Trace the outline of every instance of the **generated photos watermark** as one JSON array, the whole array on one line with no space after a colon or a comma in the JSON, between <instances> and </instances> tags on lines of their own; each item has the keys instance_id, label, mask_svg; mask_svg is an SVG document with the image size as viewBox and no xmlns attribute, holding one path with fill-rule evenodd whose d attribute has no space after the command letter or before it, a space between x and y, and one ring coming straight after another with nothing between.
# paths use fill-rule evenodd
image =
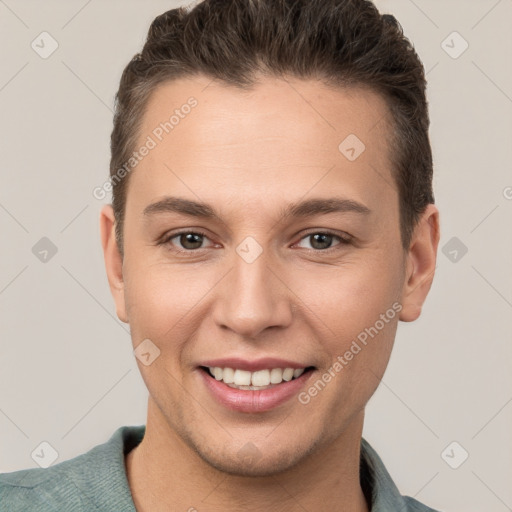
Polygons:
<instances>
[{"instance_id":1,"label":"generated photos watermark","mask_svg":"<svg viewBox=\"0 0 512 512\"><path fill-rule=\"evenodd\" d=\"M167 134L171 133L174 128L198 105L197 98L191 97L179 108L175 109L173 114L167 119L154 128L150 135L147 135L145 142L141 145L113 175L100 186L94 188L92 193L94 198L98 200L104 200L108 193L112 192L113 188L127 176L148 154L162 142Z\"/></svg>"},{"instance_id":2,"label":"generated photos watermark","mask_svg":"<svg viewBox=\"0 0 512 512\"><path fill-rule=\"evenodd\" d=\"M366 328L357 335L356 339L352 340L350 347L345 351L343 355L338 355L335 361L330 368L321 375L307 390L302 392L298 395L298 399L301 404L306 405L310 403L311 399L318 395L326 386L332 380L349 364L349 362L367 346L370 336L372 340L403 308L399 302L395 302L385 313L381 313L378 320L371 326Z\"/></svg>"}]
</instances>

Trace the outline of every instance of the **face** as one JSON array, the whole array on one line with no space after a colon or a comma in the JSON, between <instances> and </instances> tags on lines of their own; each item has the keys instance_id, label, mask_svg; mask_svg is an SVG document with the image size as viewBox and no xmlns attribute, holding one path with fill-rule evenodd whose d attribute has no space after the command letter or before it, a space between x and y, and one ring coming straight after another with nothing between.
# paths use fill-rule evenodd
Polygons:
<instances>
[{"instance_id":1,"label":"face","mask_svg":"<svg viewBox=\"0 0 512 512\"><path fill-rule=\"evenodd\" d=\"M387 138L390 128L386 106L380 96L363 89L331 89L319 83L265 78L249 93L194 77L160 85L151 96L141 128L138 147L151 146L129 178L124 229L124 260L116 282L114 261L121 262L111 242L109 274L119 317L129 323L134 347L146 340L151 364L138 363L153 405L151 421L176 435L213 467L235 474L267 475L294 467L311 454L329 446L358 422L388 363L399 318L406 319L407 301L420 302L408 294L408 268L413 268L400 242L398 193L391 175ZM259 389L235 389L233 379L240 385L260 385ZM164 124L175 111L172 129ZM104 240L112 226L105 223Z\"/></svg>"}]
</instances>

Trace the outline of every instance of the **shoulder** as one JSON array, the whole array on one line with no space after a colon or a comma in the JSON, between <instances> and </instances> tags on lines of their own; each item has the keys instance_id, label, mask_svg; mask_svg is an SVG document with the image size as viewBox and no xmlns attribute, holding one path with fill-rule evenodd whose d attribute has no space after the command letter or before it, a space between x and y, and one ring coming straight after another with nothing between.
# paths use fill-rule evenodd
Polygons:
<instances>
[{"instance_id":1,"label":"shoulder","mask_svg":"<svg viewBox=\"0 0 512 512\"><path fill-rule=\"evenodd\" d=\"M1 510L12 512L47 512L61 510L77 512L85 511L90 512L112 508L107 505L124 504L123 510L131 510L132 502L124 468L124 454L139 443L144 434L144 427L125 427L117 429L107 442L96 446L85 453L47 468L33 468L0 474L0 496Z\"/></svg>"},{"instance_id":2,"label":"shoulder","mask_svg":"<svg viewBox=\"0 0 512 512\"><path fill-rule=\"evenodd\" d=\"M58 510L58 506L65 504L69 510L83 510L85 504L72 481L68 476L67 471L79 463L81 456L45 469L40 468L26 469L13 472L0 474L0 501L3 507L10 512L22 512L36 510L42 512Z\"/></svg>"}]
</instances>

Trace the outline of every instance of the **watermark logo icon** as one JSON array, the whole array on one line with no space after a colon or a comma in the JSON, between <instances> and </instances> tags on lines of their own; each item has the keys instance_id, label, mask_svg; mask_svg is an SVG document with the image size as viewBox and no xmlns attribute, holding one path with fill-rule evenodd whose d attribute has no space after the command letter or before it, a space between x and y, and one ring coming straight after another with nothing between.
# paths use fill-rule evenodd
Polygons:
<instances>
[{"instance_id":1,"label":"watermark logo icon","mask_svg":"<svg viewBox=\"0 0 512 512\"><path fill-rule=\"evenodd\" d=\"M46 441L42 441L31 453L31 458L42 468L48 468L58 457L58 452L54 449L52 445Z\"/></svg>"},{"instance_id":2,"label":"watermark logo icon","mask_svg":"<svg viewBox=\"0 0 512 512\"><path fill-rule=\"evenodd\" d=\"M260 256L263 251L263 249L259 243L252 237L247 237L237 246L236 251L247 263L252 263Z\"/></svg>"},{"instance_id":3,"label":"watermark logo icon","mask_svg":"<svg viewBox=\"0 0 512 512\"><path fill-rule=\"evenodd\" d=\"M58 250L56 245L47 237L42 237L32 248L32 252L42 263L46 263L51 260Z\"/></svg>"},{"instance_id":4,"label":"watermark logo icon","mask_svg":"<svg viewBox=\"0 0 512 512\"><path fill-rule=\"evenodd\" d=\"M350 161L354 161L365 151L366 147L364 143L354 134L349 134L338 146L339 151Z\"/></svg>"},{"instance_id":5,"label":"watermark logo icon","mask_svg":"<svg viewBox=\"0 0 512 512\"><path fill-rule=\"evenodd\" d=\"M140 362L146 366L150 365L159 357L161 352L157 345L149 339L144 339L135 349L133 352L135 356Z\"/></svg>"},{"instance_id":6,"label":"watermark logo icon","mask_svg":"<svg viewBox=\"0 0 512 512\"><path fill-rule=\"evenodd\" d=\"M457 469L466 461L469 456L469 454L462 445L456 441L452 441L441 453L441 458L453 469Z\"/></svg>"},{"instance_id":7,"label":"watermark logo icon","mask_svg":"<svg viewBox=\"0 0 512 512\"><path fill-rule=\"evenodd\" d=\"M451 261L454 263L457 263L467 254L468 250L467 246L457 237L453 237L443 246L442 250L443 254Z\"/></svg>"},{"instance_id":8,"label":"watermark logo icon","mask_svg":"<svg viewBox=\"0 0 512 512\"><path fill-rule=\"evenodd\" d=\"M260 451L252 442L248 442L238 451L237 455L240 460L244 462L245 465L251 465L257 462L262 456Z\"/></svg>"},{"instance_id":9,"label":"watermark logo icon","mask_svg":"<svg viewBox=\"0 0 512 512\"><path fill-rule=\"evenodd\" d=\"M58 42L47 31L43 31L32 41L31 46L34 51L43 59L47 59L56 51L59 46Z\"/></svg>"},{"instance_id":10,"label":"watermark logo icon","mask_svg":"<svg viewBox=\"0 0 512 512\"><path fill-rule=\"evenodd\" d=\"M453 59L457 59L466 51L469 46L468 42L464 39L460 33L456 31L453 31L442 41L441 46L444 51Z\"/></svg>"}]
</instances>

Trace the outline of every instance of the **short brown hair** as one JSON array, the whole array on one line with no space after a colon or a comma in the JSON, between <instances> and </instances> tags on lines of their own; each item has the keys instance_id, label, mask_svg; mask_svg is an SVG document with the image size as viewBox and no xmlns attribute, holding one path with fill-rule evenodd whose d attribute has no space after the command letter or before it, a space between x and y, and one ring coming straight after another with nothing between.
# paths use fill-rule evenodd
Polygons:
<instances>
[{"instance_id":1,"label":"short brown hair","mask_svg":"<svg viewBox=\"0 0 512 512\"><path fill-rule=\"evenodd\" d=\"M429 121L424 68L411 43L404 37L402 28L393 16L380 14L370 0L204 0L189 10L184 7L170 10L156 17L151 25L142 51L134 56L123 71L116 97L114 125L111 137L110 178L118 178L117 171L129 160L137 144L142 119L149 97L157 85L163 82L187 76L203 75L242 89L249 89L257 83L258 75L289 76L305 79L319 79L329 86L365 86L383 96L392 115L393 128L389 138L392 174L398 189L400 209L400 233L404 250L408 249L414 228L427 205L435 202L432 187L433 164L428 132ZM113 184L113 206L119 251L123 254L123 223L129 173Z\"/></svg>"}]
</instances>

